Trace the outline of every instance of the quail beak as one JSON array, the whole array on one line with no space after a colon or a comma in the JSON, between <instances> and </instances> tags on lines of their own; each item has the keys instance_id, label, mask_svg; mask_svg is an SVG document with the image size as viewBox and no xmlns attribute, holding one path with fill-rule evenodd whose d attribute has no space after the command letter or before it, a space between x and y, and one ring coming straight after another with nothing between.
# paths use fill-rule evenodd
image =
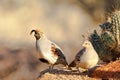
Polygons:
<instances>
[{"instance_id":1,"label":"quail beak","mask_svg":"<svg viewBox=\"0 0 120 80\"><path fill-rule=\"evenodd\" d=\"M82 47L85 47L85 44L83 44Z\"/></svg>"},{"instance_id":2,"label":"quail beak","mask_svg":"<svg viewBox=\"0 0 120 80\"><path fill-rule=\"evenodd\" d=\"M84 43L83 43L82 47L85 47L83 48L87 47L88 44Z\"/></svg>"}]
</instances>

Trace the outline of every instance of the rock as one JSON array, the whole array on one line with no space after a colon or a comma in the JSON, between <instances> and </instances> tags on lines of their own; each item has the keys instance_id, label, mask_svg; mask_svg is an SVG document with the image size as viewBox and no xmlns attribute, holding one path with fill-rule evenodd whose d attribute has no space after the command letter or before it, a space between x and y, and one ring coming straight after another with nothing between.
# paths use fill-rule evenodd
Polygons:
<instances>
[{"instance_id":1,"label":"rock","mask_svg":"<svg viewBox=\"0 0 120 80\"><path fill-rule=\"evenodd\" d=\"M81 73L81 74L77 71L72 71L58 70L53 70L53 72L52 73L48 72L45 73L41 75L38 79L39 80L99 80L97 78L93 78L89 77L88 76Z\"/></svg>"}]
</instances>

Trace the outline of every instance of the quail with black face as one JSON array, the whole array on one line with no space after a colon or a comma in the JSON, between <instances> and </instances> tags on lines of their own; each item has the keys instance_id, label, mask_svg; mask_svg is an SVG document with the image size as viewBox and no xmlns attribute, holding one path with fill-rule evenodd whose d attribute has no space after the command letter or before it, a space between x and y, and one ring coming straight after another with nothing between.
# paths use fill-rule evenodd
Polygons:
<instances>
[{"instance_id":1,"label":"quail with black face","mask_svg":"<svg viewBox=\"0 0 120 80\"><path fill-rule=\"evenodd\" d=\"M44 33L40 30L31 30L30 34L32 34L34 31L34 35L36 39L36 47L37 51L39 54L39 59L41 62L49 64L49 70L52 71L54 65L58 64L62 64L66 66L67 68L68 66L68 64L65 57L61 48L47 38Z\"/></svg>"}]
</instances>

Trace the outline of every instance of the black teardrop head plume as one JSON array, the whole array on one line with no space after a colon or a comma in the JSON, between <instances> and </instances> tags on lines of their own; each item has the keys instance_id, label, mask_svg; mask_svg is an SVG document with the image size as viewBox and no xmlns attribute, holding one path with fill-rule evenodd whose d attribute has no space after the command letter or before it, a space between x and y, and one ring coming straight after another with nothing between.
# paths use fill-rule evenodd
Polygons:
<instances>
[{"instance_id":1,"label":"black teardrop head plume","mask_svg":"<svg viewBox=\"0 0 120 80\"><path fill-rule=\"evenodd\" d=\"M31 30L30 35L31 35L34 31L36 35L37 33L37 31L35 30Z\"/></svg>"}]
</instances>

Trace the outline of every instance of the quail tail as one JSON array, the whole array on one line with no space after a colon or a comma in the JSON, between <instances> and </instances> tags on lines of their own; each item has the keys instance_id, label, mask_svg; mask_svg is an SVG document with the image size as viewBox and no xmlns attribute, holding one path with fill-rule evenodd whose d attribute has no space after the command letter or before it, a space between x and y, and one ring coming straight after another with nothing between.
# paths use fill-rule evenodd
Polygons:
<instances>
[{"instance_id":1,"label":"quail tail","mask_svg":"<svg viewBox=\"0 0 120 80\"><path fill-rule=\"evenodd\" d=\"M75 67L76 65L75 61L72 61L69 65L69 67Z\"/></svg>"}]
</instances>

